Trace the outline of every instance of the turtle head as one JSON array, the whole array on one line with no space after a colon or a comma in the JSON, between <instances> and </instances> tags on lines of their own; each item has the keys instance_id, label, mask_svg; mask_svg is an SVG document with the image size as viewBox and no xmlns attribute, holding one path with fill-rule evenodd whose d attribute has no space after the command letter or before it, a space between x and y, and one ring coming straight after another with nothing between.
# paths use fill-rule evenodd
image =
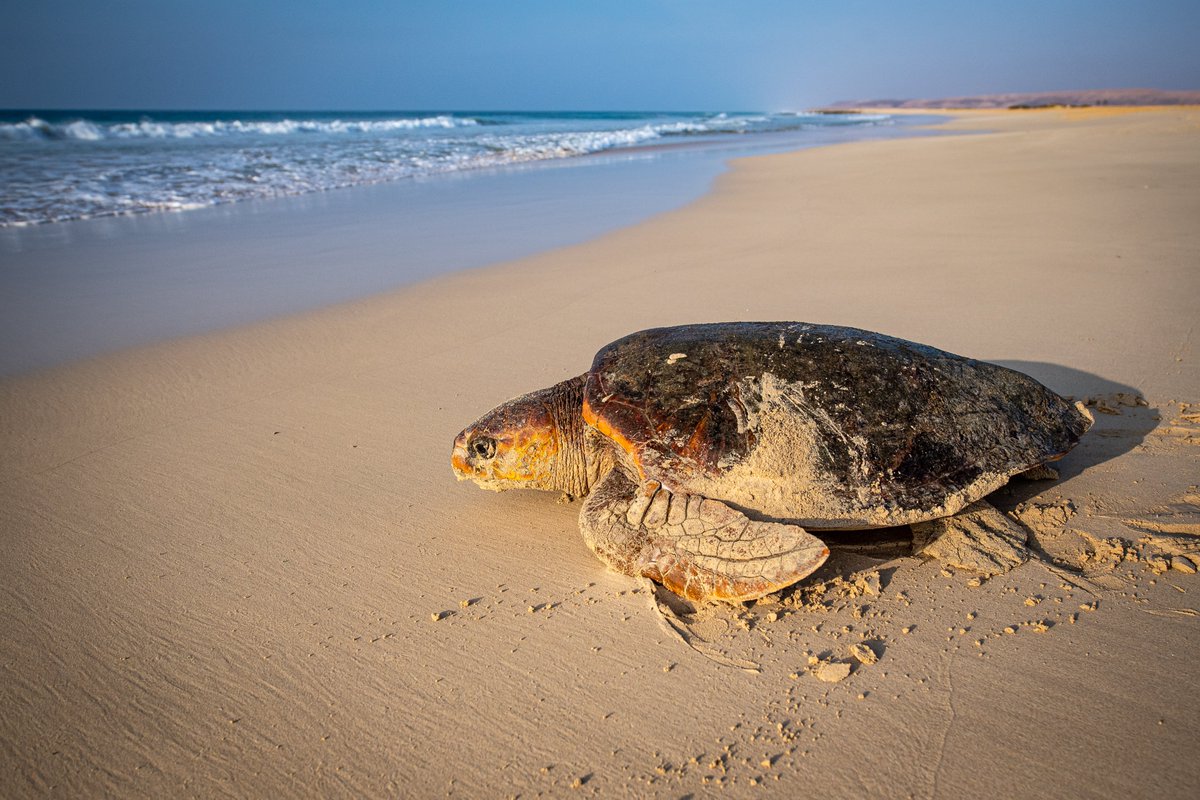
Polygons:
<instances>
[{"instance_id":1,"label":"turtle head","mask_svg":"<svg viewBox=\"0 0 1200 800\"><path fill-rule=\"evenodd\" d=\"M472 480L482 488L499 491L515 488L527 488L563 491L573 495L581 494L574 474L582 472L581 398L583 378L576 378L545 389L530 393L506 402L481 417L456 437L451 458L452 467L459 480Z\"/></svg>"}]
</instances>

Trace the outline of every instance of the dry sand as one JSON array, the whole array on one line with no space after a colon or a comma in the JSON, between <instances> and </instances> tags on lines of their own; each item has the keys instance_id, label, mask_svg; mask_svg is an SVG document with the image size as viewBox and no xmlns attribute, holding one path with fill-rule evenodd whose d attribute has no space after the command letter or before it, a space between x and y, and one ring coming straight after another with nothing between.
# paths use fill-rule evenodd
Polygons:
<instances>
[{"instance_id":1,"label":"dry sand","mask_svg":"<svg viewBox=\"0 0 1200 800\"><path fill-rule=\"evenodd\" d=\"M601 240L303 316L124 353L0 383L1 794L87 796L714 796L919 796L1195 797L1200 738L1200 578L1187 570L1200 533L1200 384L1195 339L1200 251L1200 111L1178 108L1117 115L1056 111L961 115L948 136L846 145L740 161L702 201ZM460 427L504 398L583 372L599 345L642 326L729 319L789 319L862 326L1024 369L1060 392L1092 399L1098 425L1061 464L1061 481L1016 484L993 499L1034 531L1028 561L993 578L917 557L868 556L843 548L799 590L749 608L724 606L661 618L645 585L603 570L576 532L576 507L535 492L486 493L452 480L449 445Z\"/></svg>"}]
</instances>

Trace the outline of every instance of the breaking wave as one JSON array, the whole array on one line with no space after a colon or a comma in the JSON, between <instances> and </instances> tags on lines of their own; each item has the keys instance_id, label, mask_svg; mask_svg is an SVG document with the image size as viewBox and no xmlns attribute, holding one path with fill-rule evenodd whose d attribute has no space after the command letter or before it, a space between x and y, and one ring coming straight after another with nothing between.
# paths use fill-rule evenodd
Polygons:
<instances>
[{"instance_id":1,"label":"breaking wave","mask_svg":"<svg viewBox=\"0 0 1200 800\"><path fill-rule=\"evenodd\" d=\"M431 128L444 129L479 125L478 120L445 115L428 117L369 120L333 119L222 120L167 122L147 118L134 121L104 123L83 119L52 123L35 116L16 123L0 123L0 138L96 141L109 138L189 139L193 138L253 134L276 136L309 133L337 134L346 133L381 133Z\"/></svg>"},{"instance_id":2,"label":"breaking wave","mask_svg":"<svg viewBox=\"0 0 1200 800\"><path fill-rule=\"evenodd\" d=\"M645 145L671 137L718 137L854 125L886 124L888 118L791 114L675 113L408 113L378 114L296 113L0 112L0 227L167 210L185 210L250 199L286 196L437 174L578 156Z\"/></svg>"}]
</instances>

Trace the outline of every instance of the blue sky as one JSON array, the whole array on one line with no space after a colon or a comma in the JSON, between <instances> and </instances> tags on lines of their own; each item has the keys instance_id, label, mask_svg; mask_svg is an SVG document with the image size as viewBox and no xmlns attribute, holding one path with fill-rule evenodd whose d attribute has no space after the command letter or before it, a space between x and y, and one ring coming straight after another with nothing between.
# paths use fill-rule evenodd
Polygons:
<instances>
[{"instance_id":1,"label":"blue sky","mask_svg":"<svg viewBox=\"0 0 1200 800\"><path fill-rule=\"evenodd\" d=\"M607 0L440 0L11 0L0 16L0 107L208 109L603 109L770 110L808 107L840 99L932 97L992 92L1125 87L1200 89L1200 3L1195 0L908 0L792 0Z\"/></svg>"}]
</instances>

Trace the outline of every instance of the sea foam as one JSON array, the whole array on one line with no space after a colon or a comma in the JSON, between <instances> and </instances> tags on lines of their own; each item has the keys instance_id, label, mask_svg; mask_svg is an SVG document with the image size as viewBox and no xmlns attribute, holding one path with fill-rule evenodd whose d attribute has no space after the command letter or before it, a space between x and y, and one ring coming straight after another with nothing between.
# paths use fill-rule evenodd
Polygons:
<instances>
[{"instance_id":1,"label":"sea foam","mask_svg":"<svg viewBox=\"0 0 1200 800\"><path fill-rule=\"evenodd\" d=\"M802 130L811 127L882 124L887 118L793 114L677 113L463 113L459 112L346 114L324 113L80 112L0 112L0 227L159 211L178 211L255 198L279 197L431 175L584 155L639 146L674 137L715 137Z\"/></svg>"},{"instance_id":2,"label":"sea foam","mask_svg":"<svg viewBox=\"0 0 1200 800\"><path fill-rule=\"evenodd\" d=\"M230 120L166 122L149 119L105 124L83 119L54 123L34 116L18 123L0 123L0 139L68 139L95 141L107 138L173 138L186 139L210 136L257 134L275 136L303 133L363 133L398 131L428 128L451 128L478 125L477 120L442 114L430 117L371 120L314 119L246 120Z\"/></svg>"}]
</instances>

